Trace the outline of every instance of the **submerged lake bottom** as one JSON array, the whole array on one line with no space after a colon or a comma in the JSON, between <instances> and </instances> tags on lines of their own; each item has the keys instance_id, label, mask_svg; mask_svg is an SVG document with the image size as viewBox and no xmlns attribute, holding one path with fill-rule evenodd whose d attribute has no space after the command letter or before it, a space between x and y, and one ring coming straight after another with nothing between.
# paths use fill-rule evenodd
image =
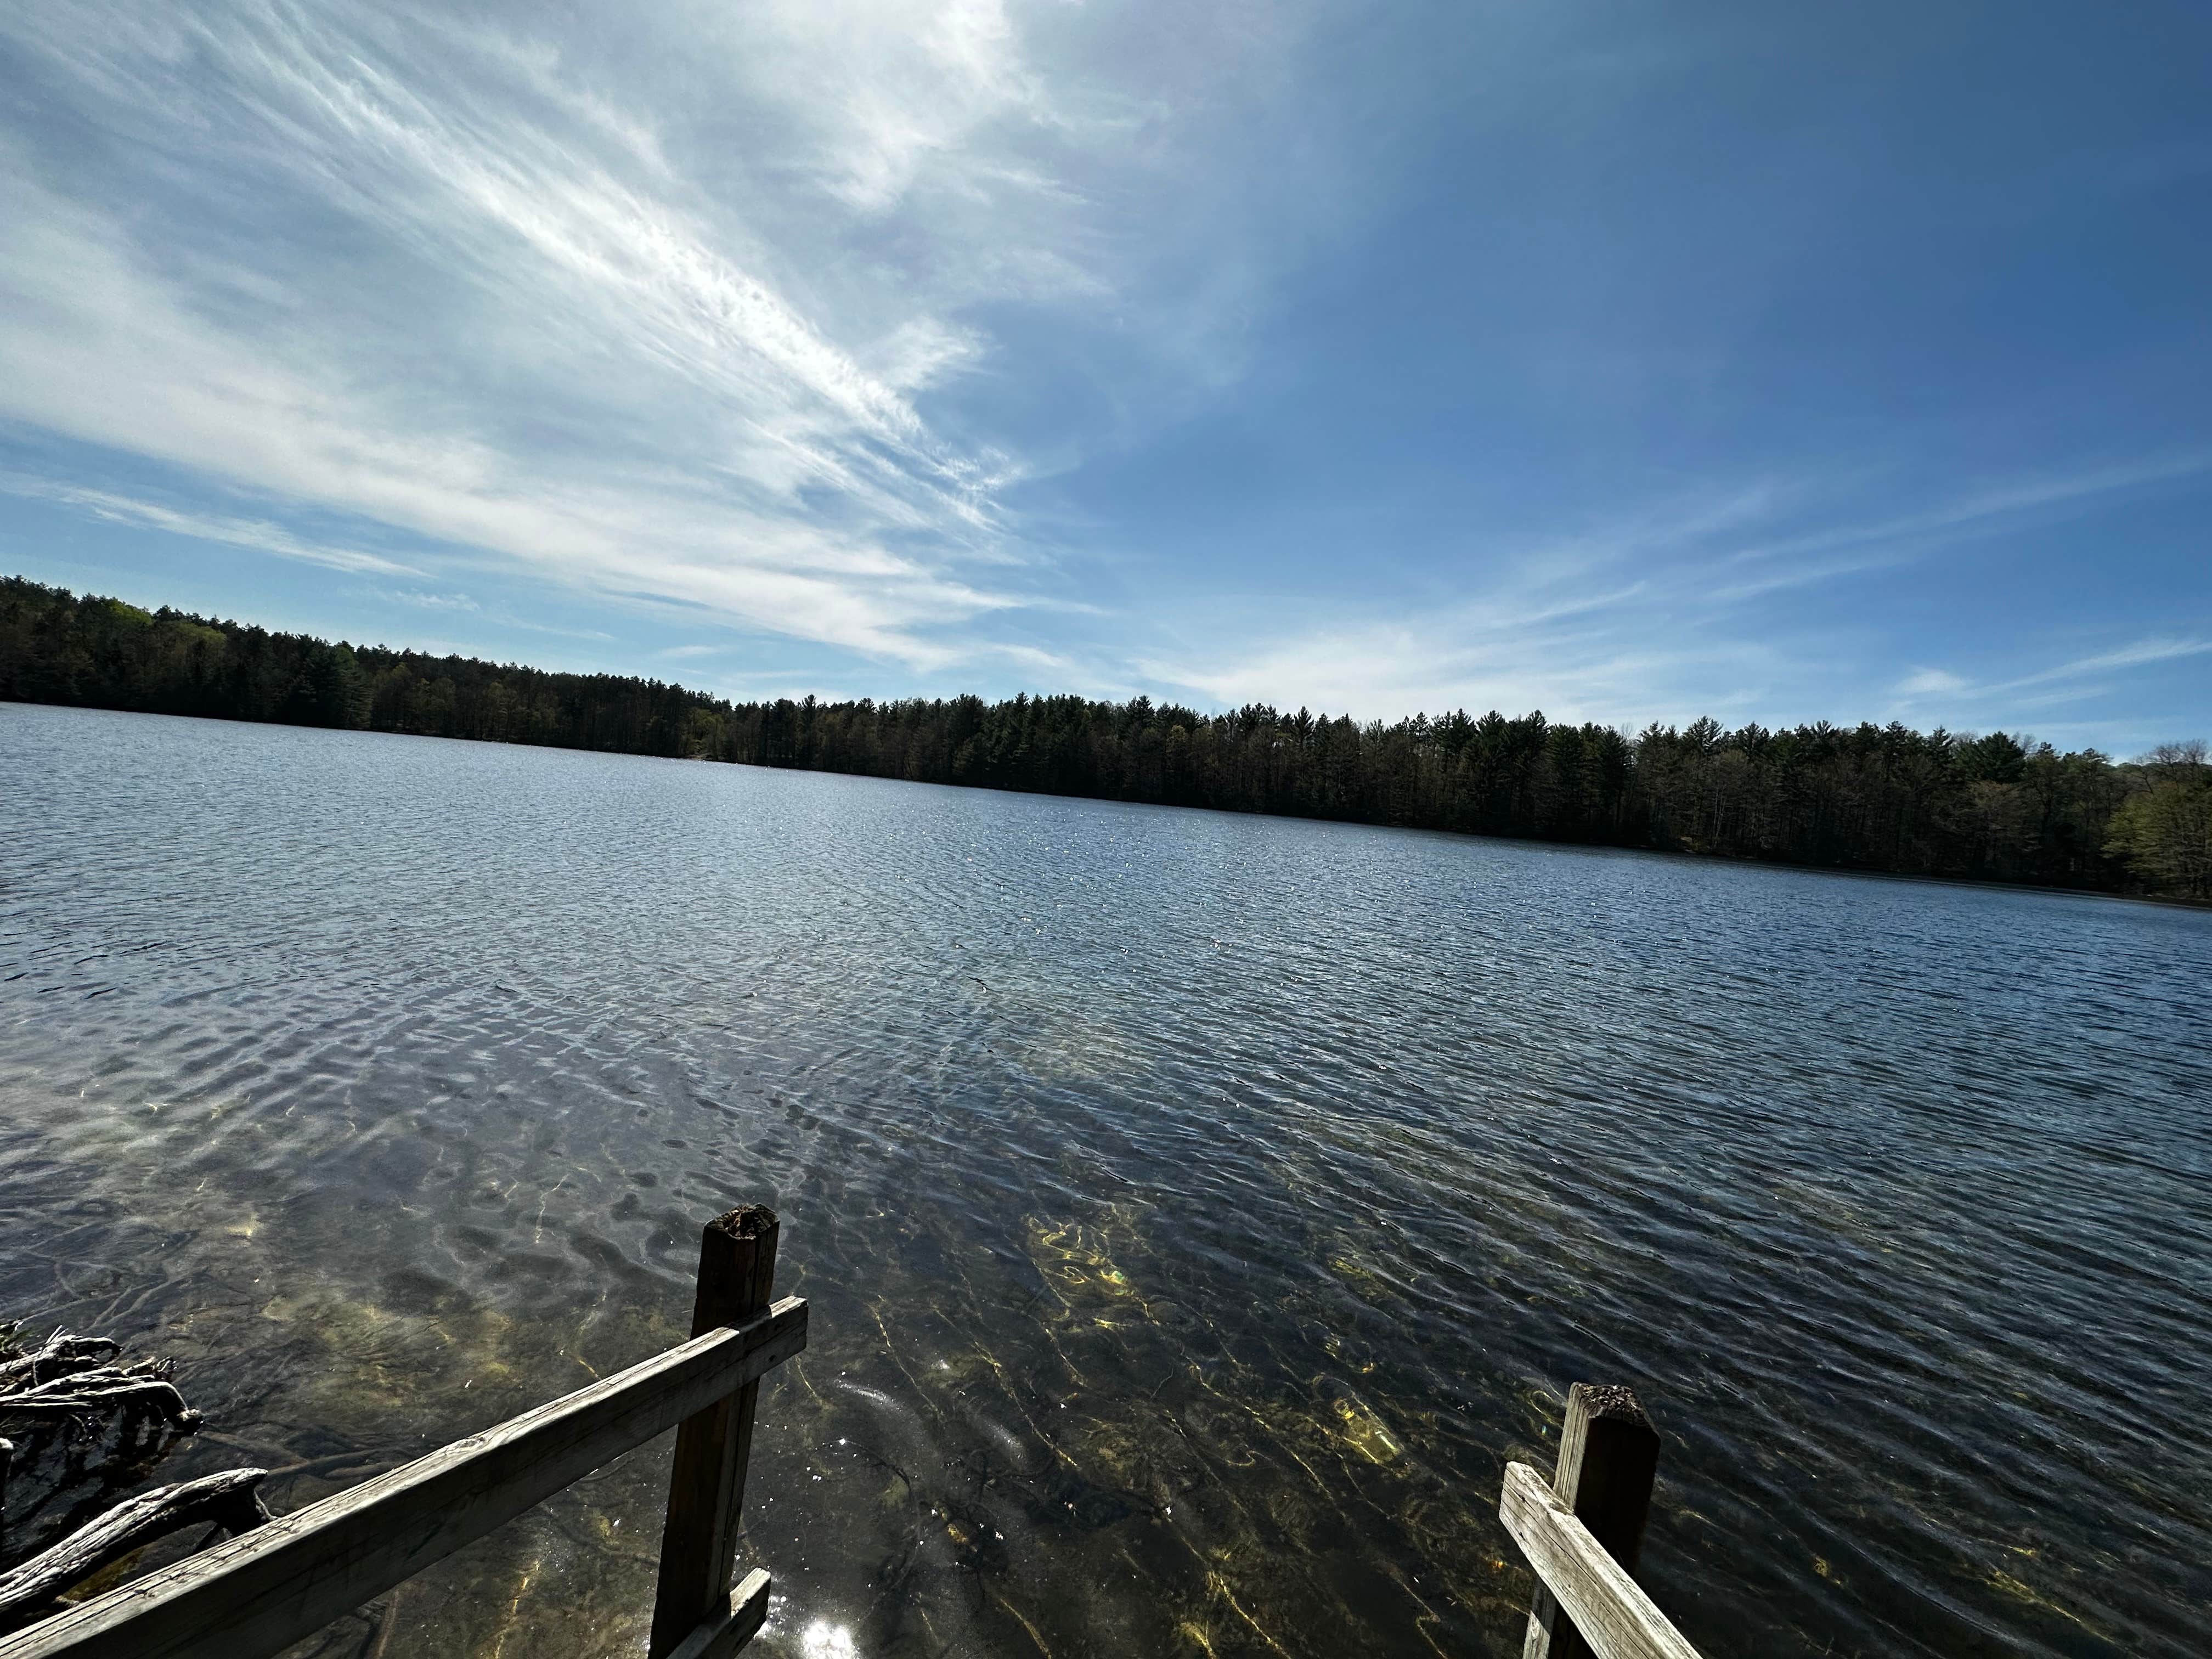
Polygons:
<instances>
[{"instance_id":1,"label":"submerged lake bottom","mask_svg":"<svg viewBox=\"0 0 2212 1659\"><path fill-rule=\"evenodd\" d=\"M93 1495L252 1463L282 1512L641 1359L686 1336L700 1224L747 1201L781 1216L778 1289L811 1302L811 1346L763 1389L741 1558L776 1577L762 1651L794 1656L1517 1654L1532 1582L1495 1516L1506 1461L1551 1467L1570 1383L1633 1386L1665 1438L1641 1577L1705 1655L2181 1655L2200 1651L2212 1587L2212 915L2140 904L650 759L0 704L0 1316L106 1334L167 1358L209 1426L135 1461L107 1445L66 1486L58 1449L17 1470L0 1566L52 1539ZM576 1656L642 1652L670 1455L664 1437L303 1645L301 1653Z\"/></svg>"}]
</instances>

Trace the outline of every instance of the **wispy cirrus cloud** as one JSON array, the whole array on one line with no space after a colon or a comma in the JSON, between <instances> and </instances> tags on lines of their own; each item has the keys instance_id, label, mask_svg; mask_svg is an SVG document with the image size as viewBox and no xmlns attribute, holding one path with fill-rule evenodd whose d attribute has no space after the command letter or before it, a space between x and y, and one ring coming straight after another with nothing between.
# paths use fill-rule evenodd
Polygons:
<instances>
[{"instance_id":1,"label":"wispy cirrus cloud","mask_svg":"<svg viewBox=\"0 0 2212 1659\"><path fill-rule=\"evenodd\" d=\"M2157 191L2197 175L2201 134L2060 131L2076 103L2011 128L2018 91L1935 110L1887 50L1844 77L1827 13L1682 33L1595 4L1369 12L1322 0L1082 8L1055 0L679 0L647 11L356 0L64 0L1 13L0 463L35 471L46 501L113 525L252 549L349 579L293 586L333 629L426 623L514 652L513 629L592 640L592 665L644 670L727 648L732 685L1157 692L1377 714L1488 702L1608 720L1907 714L1987 722L2187 672L2188 654L2117 659L2209 627L2181 495L2212 481L2194 342ZM1953 234L1988 200L2055 204L2088 190L2113 217L2095 239L2008 218L2018 258ZM1802 126L1718 147L1697 111L1788 74ZM2045 143L2142 172L2124 202L2099 167L2005 196L2014 153ZM2167 298L2025 329L2056 291L2007 273L2066 270L2078 291ZM1976 135L1953 182L1882 172L1953 119ZM1819 112L1834 86L1880 84L1914 143L1870 131L1863 102ZM253 600L250 562L225 560L207 586Z\"/></svg>"},{"instance_id":2,"label":"wispy cirrus cloud","mask_svg":"<svg viewBox=\"0 0 2212 1659\"><path fill-rule=\"evenodd\" d=\"M1334 617L1227 657L1198 653L1148 659L1142 669L1155 678L1227 702L1298 701L1375 718L1458 708L1541 708L1558 717L1630 725L1711 715L1774 718L1777 708L1815 708L1858 647L1799 623L1778 632L1764 607L1777 596L1926 559L1949 545L2112 496L2212 471L2212 454L2191 452L1985 485L1875 520L1854 521L1819 480L1771 478L1625 514L1565 538L1493 550L1477 592L1413 617ZM1942 666L1914 669L1890 689L1901 708L2025 707L2024 692L2212 650L2212 641L2159 636L1984 684ZM2060 690L2058 702L2087 694Z\"/></svg>"},{"instance_id":3,"label":"wispy cirrus cloud","mask_svg":"<svg viewBox=\"0 0 2212 1659\"><path fill-rule=\"evenodd\" d=\"M2000 684L1992 690L2008 690L2118 670L2140 667L2212 653L2212 639L2154 637L2140 640L2116 649L2075 659L2051 668Z\"/></svg>"},{"instance_id":4,"label":"wispy cirrus cloud","mask_svg":"<svg viewBox=\"0 0 2212 1659\"><path fill-rule=\"evenodd\" d=\"M1972 682L1960 675L1941 669L1920 669L1908 675L1897 684L1895 690L1899 696L1908 698L1956 693L1969 689Z\"/></svg>"},{"instance_id":5,"label":"wispy cirrus cloud","mask_svg":"<svg viewBox=\"0 0 2212 1659\"><path fill-rule=\"evenodd\" d=\"M2078 656L2023 674L2005 675L1978 681L1967 676L1940 669L1920 670L1894 688L1904 706L1912 709L1943 708L1952 719L1988 720L2075 706L2110 694L2112 676L2212 653L2212 638L2154 635L2142 637L2110 649Z\"/></svg>"},{"instance_id":6,"label":"wispy cirrus cloud","mask_svg":"<svg viewBox=\"0 0 2212 1659\"><path fill-rule=\"evenodd\" d=\"M764 7L737 27L705 12L627 40L541 38L542 20L238 0L185 14L122 1L28 9L0 22L0 40L47 93L112 139L93 160L0 127L0 416L189 471L250 496L355 514L476 559L632 605L698 607L732 623L930 668L969 654L966 625L1020 608L1030 593L1002 497L1025 465L997 443L933 423L915 399L978 368L992 348L966 307L1106 294L1114 278L1075 229L1083 198L1043 164L1114 127L1113 97L1046 83L1005 5ZM246 531L198 514L212 536L306 558L271 523ZM388 572L398 562L331 555L336 568Z\"/></svg>"},{"instance_id":7,"label":"wispy cirrus cloud","mask_svg":"<svg viewBox=\"0 0 2212 1659\"><path fill-rule=\"evenodd\" d=\"M355 548L307 540L272 521L189 510L110 491L76 486L19 473L0 473L0 492L75 507L108 522L252 550L346 573L395 575L421 574L414 567Z\"/></svg>"},{"instance_id":8,"label":"wispy cirrus cloud","mask_svg":"<svg viewBox=\"0 0 2212 1659\"><path fill-rule=\"evenodd\" d=\"M404 589L386 591L388 597L402 604L422 609L474 613L480 612L483 606L470 595Z\"/></svg>"}]
</instances>

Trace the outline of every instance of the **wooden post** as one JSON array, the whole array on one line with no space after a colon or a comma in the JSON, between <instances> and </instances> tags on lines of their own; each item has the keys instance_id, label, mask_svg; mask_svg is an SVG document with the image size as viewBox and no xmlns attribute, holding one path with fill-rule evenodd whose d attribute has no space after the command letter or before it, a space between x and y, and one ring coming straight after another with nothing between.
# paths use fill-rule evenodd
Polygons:
<instances>
[{"instance_id":1,"label":"wooden post","mask_svg":"<svg viewBox=\"0 0 2212 1659\"><path fill-rule=\"evenodd\" d=\"M1635 1572L1656 1475L1660 1437L1631 1389L1625 1386L1576 1383L1571 1390L1552 1490L1632 1579ZM1540 1580L1535 1589L1522 1659L1589 1659L1591 1649Z\"/></svg>"},{"instance_id":2,"label":"wooden post","mask_svg":"<svg viewBox=\"0 0 2212 1659\"><path fill-rule=\"evenodd\" d=\"M562 1397L106 1592L73 1603L22 1631L0 1637L0 1659L271 1659L324 1626L511 1520L593 1470L732 1395L805 1347L807 1306L788 1297L737 1328L720 1328ZM763 1622L768 1599L767 1573L756 1571L732 1594L727 1615L714 1613L674 1651L682 1659L725 1659Z\"/></svg>"},{"instance_id":3,"label":"wooden post","mask_svg":"<svg viewBox=\"0 0 2212 1659\"><path fill-rule=\"evenodd\" d=\"M678 1426L648 1658L665 1659L707 1626L724 1640L747 1636L725 1627L750 1614L756 1628L767 1604L765 1575L750 1575L740 1607L731 1604L735 1547L759 1386L756 1381L688 1418ZM780 1224L772 1210L749 1205L715 1218L703 1228L692 1331L696 1338L720 1327L739 1325L769 1306Z\"/></svg>"}]
</instances>

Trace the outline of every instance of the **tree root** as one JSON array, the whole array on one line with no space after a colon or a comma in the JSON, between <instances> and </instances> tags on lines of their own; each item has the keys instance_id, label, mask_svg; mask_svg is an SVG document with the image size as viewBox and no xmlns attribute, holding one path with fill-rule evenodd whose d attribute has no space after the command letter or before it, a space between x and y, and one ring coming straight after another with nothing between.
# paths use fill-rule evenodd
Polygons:
<instances>
[{"instance_id":1,"label":"tree root","mask_svg":"<svg viewBox=\"0 0 2212 1659\"><path fill-rule=\"evenodd\" d=\"M111 1339L76 1335L59 1328L35 1347L19 1347L14 1340L16 1326L0 1326L0 1424L15 1419L63 1426L79 1443L92 1437L101 1419L120 1416L127 1440L136 1442L141 1425L157 1419L178 1432L191 1432L203 1420L173 1385L173 1361L147 1360L119 1364L120 1345ZM0 1520L5 1517L7 1467L10 1455L0 1455Z\"/></svg>"},{"instance_id":2,"label":"tree root","mask_svg":"<svg viewBox=\"0 0 2212 1659\"><path fill-rule=\"evenodd\" d=\"M0 1395L35 1388L73 1372L97 1367L119 1355L121 1345L111 1339L80 1336L58 1329L35 1349L0 1358Z\"/></svg>"},{"instance_id":3,"label":"tree root","mask_svg":"<svg viewBox=\"0 0 2212 1659\"><path fill-rule=\"evenodd\" d=\"M158 1416L181 1432L198 1427L202 1415L187 1406L173 1383L145 1371L105 1369L76 1373L61 1382L17 1393L0 1395L0 1418L26 1418L86 1424L100 1416L120 1413L129 1416Z\"/></svg>"},{"instance_id":4,"label":"tree root","mask_svg":"<svg viewBox=\"0 0 2212 1659\"><path fill-rule=\"evenodd\" d=\"M0 1634L18 1628L46 1613L64 1591L155 1539L181 1529L210 1522L233 1533L247 1530L270 1519L256 1490L267 1471L244 1468L152 1490L116 1506L53 1547L0 1576Z\"/></svg>"},{"instance_id":5,"label":"tree root","mask_svg":"<svg viewBox=\"0 0 2212 1659\"><path fill-rule=\"evenodd\" d=\"M173 1384L173 1361L121 1362L121 1345L112 1340L56 1330L41 1343L24 1341L17 1324L0 1322L0 1427L16 1419L32 1424L33 1450L57 1430L79 1448L95 1437L104 1420L120 1419L124 1450L136 1455L146 1425L159 1423L180 1434L198 1428L202 1419ZM0 1574L0 1634L40 1618L72 1586L170 1532L210 1522L234 1534L268 1520L257 1489L268 1471L250 1468L155 1488L110 1509L41 1553ZM8 1483L18 1455L14 1443L0 1437L0 1525L5 1525ZM71 1474L82 1467L72 1453Z\"/></svg>"}]
</instances>

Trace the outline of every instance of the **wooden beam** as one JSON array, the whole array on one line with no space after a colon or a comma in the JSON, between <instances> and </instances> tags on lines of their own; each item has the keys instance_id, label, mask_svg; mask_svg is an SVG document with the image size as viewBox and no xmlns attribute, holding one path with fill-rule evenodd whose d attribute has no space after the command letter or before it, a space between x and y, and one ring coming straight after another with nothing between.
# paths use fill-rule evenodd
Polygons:
<instances>
[{"instance_id":1,"label":"wooden beam","mask_svg":"<svg viewBox=\"0 0 2212 1659\"><path fill-rule=\"evenodd\" d=\"M266 1659L543 1500L587 1473L745 1385L805 1348L807 1306L789 1297L739 1328L713 1330L652 1359L140 1579L0 1639L3 1659Z\"/></svg>"},{"instance_id":2,"label":"wooden beam","mask_svg":"<svg viewBox=\"0 0 2212 1659\"><path fill-rule=\"evenodd\" d=\"M1699 1659L1697 1651L1674 1627L1649 1597L1533 1467L1516 1462L1506 1467L1499 1513L1508 1530L1597 1659Z\"/></svg>"},{"instance_id":3,"label":"wooden beam","mask_svg":"<svg viewBox=\"0 0 2212 1659\"><path fill-rule=\"evenodd\" d=\"M1570 1391L1552 1491L1630 1577L1634 1577L1648 1516L1660 1447L1658 1434L1632 1390L1623 1386L1577 1383ZM1549 1591L1540 1583L1533 1598L1522 1659L1587 1659L1591 1650Z\"/></svg>"},{"instance_id":4,"label":"wooden beam","mask_svg":"<svg viewBox=\"0 0 2212 1659\"><path fill-rule=\"evenodd\" d=\"M767 1571L757 1569L749 1574L727 1600L670 1653L667 1659L728 1659L747 1643L766 1620L771 1581Z\"/></svg>"},{"instance_id":5,"label":"wooden beam","mask_svg":"<svg viewBox=\"0 0 2212 1659\"><path fill-rule=\"evenodd\" d=\"M729 1598L758 1392L757 1382L706 1405L683 1422L678 1431L648 1651L649 1659L667 1659ZM763 1206L748 1205L708 1222L702 1231L693 1325L694 1333L748 1320L770 1302L780 1228L775 1213Z\"/></svg>"}]
</instances>

